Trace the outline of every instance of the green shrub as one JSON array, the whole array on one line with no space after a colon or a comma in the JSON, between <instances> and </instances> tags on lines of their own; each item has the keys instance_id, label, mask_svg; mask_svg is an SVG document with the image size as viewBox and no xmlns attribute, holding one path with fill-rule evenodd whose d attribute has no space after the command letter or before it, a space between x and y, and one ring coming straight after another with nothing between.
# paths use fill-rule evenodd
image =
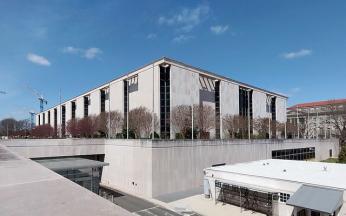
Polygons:
<instances>
[{"instance_id":1,"label":"green shrub","mask_svg":"<svg viewBox=\"0 0 346 216\"><path fill-rule=\"evenodd\" d=\"M182 133L176 133L175 136L176 139L184 139L184 135L183 137Z\"/></svg>"},{"instance_id":2,"label":"green shrub","mask_svg":"<svg viewBox=\"0 0 346 216\"><path fill-rule=\"evenodd\" d=\"M344 145L342 145L341 150L339 154L339 158L338 158L340 163L346 163L346 146Z\"/></svg>"}]
</instances>

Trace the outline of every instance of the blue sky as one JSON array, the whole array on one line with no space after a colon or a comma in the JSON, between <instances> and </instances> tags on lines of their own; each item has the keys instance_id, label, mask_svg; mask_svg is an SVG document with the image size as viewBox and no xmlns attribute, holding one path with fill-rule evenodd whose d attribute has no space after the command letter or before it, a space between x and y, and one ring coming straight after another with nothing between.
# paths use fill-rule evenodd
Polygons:
<instances>
[{"instance_id":1,"label":"blue sky","mask_svg":"<svg viewBox=\"0 0 346 216\"><path fill-rule=\"evenodd\" d=\"M0 119L5 117L28 118L30 110L39 111L39 105L32 89L42 93L49 101L48 107L59 102L59 89L62 88L62 98L67 99L131 70L164 56L170 57L198 67L267 89L289 95L289 105L301 102L345 97L346 63L346 1L277 1L244 0L240 1L153 1L59 1L0 1L0 90L8 93L0 95Z\"/></svg>"}]
</instances>

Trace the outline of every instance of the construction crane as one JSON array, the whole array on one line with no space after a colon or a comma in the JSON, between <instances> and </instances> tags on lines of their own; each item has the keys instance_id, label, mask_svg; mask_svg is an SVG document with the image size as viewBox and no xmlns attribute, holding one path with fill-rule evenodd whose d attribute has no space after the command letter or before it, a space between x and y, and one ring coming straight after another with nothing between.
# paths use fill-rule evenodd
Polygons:
<instances>
[{"instance_id":1,"label":"construction crane","mask_svg":"<svg viewBox=\"0 0 346 216\"><path fill-rule=\"evenodd\" d=\"M48 102L43 96L43 95L38 92L38 91L34 89L29 86L27 86L35 95L35 97L36 95L38 99L40 104L40 112L43 112L44 108L44 104L45 106Z\"/></svg>"},{"instance_id":2,"label":"construction crane","mask_svg":"<svg viewBox=\"0 0 346 216\"><path fill-rule=\"evenodd\" d=\"M46 99L45 100L41 94L38 98L38 99L40 103L40 112L43 112L44 108L44 104L45 104L47 105L48 101Z\"/></svg>"},{"instance_id":3,"label":"construction crane","mask_svg":"<svg viewBox=\"0 0 346 216\"><path fill-rule=\"evenodd\" d=\"M31 130L34 126L34 118L36 113L33 111L29 111L30 117L30 128Z\"/></svg>"}]
</instances>

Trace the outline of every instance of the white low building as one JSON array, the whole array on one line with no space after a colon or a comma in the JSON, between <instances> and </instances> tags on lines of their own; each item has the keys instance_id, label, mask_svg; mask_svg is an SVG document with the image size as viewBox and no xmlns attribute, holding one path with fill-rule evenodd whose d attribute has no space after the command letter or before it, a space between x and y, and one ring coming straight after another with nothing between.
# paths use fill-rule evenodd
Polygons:
<instances>
[{"instance_id":1,"label":"white low building","mask_svg":"<svg viewBox=\"0 0 346 216\"><path fill-rule=\"evenodd\" d=\"M346 215L344 190L346 190L346 165L340 164L305 161L297 161L270 159L230 165L214 167L205 169L205 194L209 194L215 202L222 202L238 206L242 208L263 213L267 215L294 216L323 216L330 215L341 216Z\"/></svg>"}]
</instances>

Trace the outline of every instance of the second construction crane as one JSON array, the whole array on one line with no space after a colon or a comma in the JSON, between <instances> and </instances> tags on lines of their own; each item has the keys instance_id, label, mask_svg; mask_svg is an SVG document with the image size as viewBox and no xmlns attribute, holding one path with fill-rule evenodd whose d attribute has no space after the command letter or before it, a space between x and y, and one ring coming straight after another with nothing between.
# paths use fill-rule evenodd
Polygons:
<instances>
[{"instance_id":1,"label":"second construction crane","mask_svg":"<svg viewBox=\"0 0 346 216\"><path fill-rule=\"evenodd\" d=\"M35 95L35 97L36 95L38 99L40 104L40 112L43 112L44 110L44 104L45 106L48 102L43 96L42 94L41 94L36 90L28 86L28 87Z\"/></svg>"}]
</instances>

